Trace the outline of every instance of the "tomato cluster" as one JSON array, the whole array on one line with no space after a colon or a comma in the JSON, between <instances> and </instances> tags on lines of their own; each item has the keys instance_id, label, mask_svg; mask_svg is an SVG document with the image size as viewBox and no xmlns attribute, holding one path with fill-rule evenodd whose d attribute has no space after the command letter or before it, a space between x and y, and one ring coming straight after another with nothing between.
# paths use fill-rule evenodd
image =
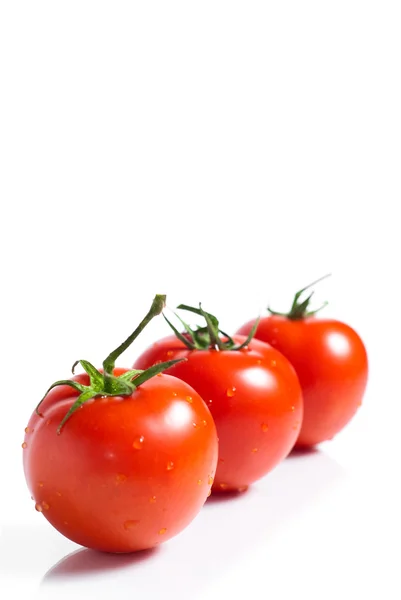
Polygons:
<instances>
[{"instance_id":1,"label":"tomato cluster","mask_svg":"<svg viewBox=\"0 0 401 600\"><path fill-rule=\"evenodd\" d=\"M317 318L308 308L310 297L301 301L305 288L296 294L290 313L276 313L245 323L233 337L221 330L217 318L203 309L182 305L177 308L196 314L204 320L202 325L192 329L179 315L180 331L164 316L165 296L156 296L149 312L130 337L106 358L100 370L85 360L77 361L85 372L53 384L33 413L25 430L23 461L25 477L37 510L63 535L86 547L109 552L130 552L153 547L179 533L196 517L210 494L241 491L270 472L296 447L312 446L331 438L347 424L361 403L367 382L368 364L364 344L352 328L338 321ZM115 363L153 317L162 313L174 334L157 341L137 358L132 368L116 368Z\"/></svg>"}]
</instances>

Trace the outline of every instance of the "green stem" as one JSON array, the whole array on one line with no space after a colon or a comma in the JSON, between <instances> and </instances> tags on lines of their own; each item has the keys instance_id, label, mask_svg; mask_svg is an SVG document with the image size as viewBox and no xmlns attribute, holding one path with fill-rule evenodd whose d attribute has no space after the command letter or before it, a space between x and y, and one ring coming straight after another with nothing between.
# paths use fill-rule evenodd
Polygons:
<instances>
[{"instance_id":1,"label":"green stem","mask_svg":"<svg viewBox=\"0 0 401 600\"><path fill-rule=\"evenodd\" d=\"M164 307L166 302L166 295L156 295L153 301L150 309L147 314L138 326L130 336L112 352L108 356L103 362L103 366L105 383L105 390L108 391L109 376L112 375L115 367L115 363L118 358L132 343L138 336L150 321L156 316L162 313Z\"/></svg>"},{"instance_id":2,"label":"green stem","mask_svg":"<svg viewBox=\"0 0 401 600\"><path fill-rule=\"evenodd\" d=\"M218 324L214 323L215 319L211 319L209 314L202 309L200 303L199 308L201 314L205 319L207 328L210 338L211 346L216 349L221 350L224 348L223 342L221 340L219 336Z\"/></svg>"}]
</instances>

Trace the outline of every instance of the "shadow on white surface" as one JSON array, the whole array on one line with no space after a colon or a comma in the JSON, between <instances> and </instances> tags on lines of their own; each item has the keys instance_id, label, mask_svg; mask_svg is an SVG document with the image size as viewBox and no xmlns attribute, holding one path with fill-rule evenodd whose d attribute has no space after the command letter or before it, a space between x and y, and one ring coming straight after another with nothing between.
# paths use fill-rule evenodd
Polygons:
<instances>
[{"instance_id":1,"label":"shadow on white surface","mask_svg":"<svg viewBox=\"0 0 401 600\"><path fill-rule=\"evenodd\" d=\"M46 592L53 593L55 584L58 592L85 594L86 598L95 597L99 599L113 594L117 586L119 590L134 591L141 596L141 600L152 600L160 597L181 600L192 598L206 598L214 583L230 569L241 569L241 561L256 553L262 552L273 544L276 535L302 518L302 514L321 503L323 494L344 477L343 467L320 450L307 453L295 452L269 475L242 494L218 495L210 498L199 515L186 530L157 550L130 555L110 555L83 549L76 551L59 561L47 571L42 580L38 597L43 598ZM268 578L268 564L265 574Z\"/></svg>"},{"instance_id":2,"label":"shadow on white surface","mask_svg":"<svg viewBox=\"0 0 401 600\"><path fill-rule=\"evenodd\" d=\"M46 566L60 558L68 552L79 547L62 536L47 523L39 523L43 517L36 513L29 523L9 523L4 526L0 538L0 576L5 576L16 581L37 579L38 573L42 573Z\"/></svg>"},{"instance_id":3,"label":"shadow on white surface","mask_svg":"<svg viewBox=\"0 0 401 600\"><path fill-rule=\"evenodd\" d=\"M48 571L45 576L45 580L49 582L68 577L90 576L100 572L105 573L105 572L128 567L132 568L136 566L150 558L159 551L159 547L154 549L145 550L131 554L111 554L99 552L88 549L79 549L63 558Z\"/></svg>"}]
</instances>

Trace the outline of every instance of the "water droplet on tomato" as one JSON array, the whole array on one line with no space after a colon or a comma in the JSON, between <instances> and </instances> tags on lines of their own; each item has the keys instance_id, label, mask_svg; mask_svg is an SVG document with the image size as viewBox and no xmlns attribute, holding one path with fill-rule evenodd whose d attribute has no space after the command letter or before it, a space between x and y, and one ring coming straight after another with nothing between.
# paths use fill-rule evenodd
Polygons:
<instances>
[{"instance_id":1,"label":"water droplet on tomato","mask_svg":"<svg viewBox=\"0 0 401 600\"><path fill-rule=\"evenodd\" d=\"M186 396L185 399L188 403L192 403L193 402L193 398L190 396Z\"/></svg>"},{"instance_id":2,"label":"water droplet on tomato","mask_svg":"<svg viewBox=\"0 0 401 600\"><path fill-rule=\"evenodd\" d=\"M136 438L133 443L133 447L138 450L142 449L144 440L145 439L144 436L140 436Z\"/></svg>"},{"instance_id":3,"label":"water droplet on tomato","mask_svg":"<svg viewBox=\"0 0 401 600\"><path fill-rule=\"evenodd\" d=\"M269 428L268 424L266 423L262 423L261 428L263 432L267 432Z\"/></svg>"},{"instance_id":4,"label":"water droplet on tomato","mask_svg":"<svg viewBox=\"0 0 401 600\"><path fill-rule=\"evenodd\" d=\"M192 424L194 428L197 428L198 427L197 423L193 422Z\"/></svg>"},{"instance_id":5,"label":"water droplet on tomato","mask_svg":"<svg viewBox=\"0 0 401 600\"><path fill-rule=\"evenodd\" d=\"M164 528L160 529L158 533L160 534L158 535L163 535L167 532L167 528Z\"/></svg>"},{"instance_id":6,"label":"water droplet on tomato","mask_svg":"<svg viewBox=\"0 0 401 600\"><path fill-rule=\"evenodd\" d=\"M168 352L167 350L166 356L168 357L172 357L174 353L172 352L174 351L169 350Z\"/></svg>"},{"instance_id":7,"label":"water droplet on tomato","mask_svg":"<svg viewBox=\"0 0 401 600\"><path fill-rule=\"evenodd\" d=\"M27 443L25 442L23 442L21 446L24 450L25 449L27 448Z\"/></svg>"},{"instance_id":8,"label":"water droplet on tomato","mask_svg":"<svg viewBox=\"0 0 401 600\"><path fill-rule=\"evenodd\" d=\"M202 485L202 480L200 479L198 479L197 483L198 485Z\"/></svg>"},{"instance_id":9,"label":"water droplet on tomato","mask_svg":"<svg viewBox=\"0 0 401 600\"><path fill-rule=\"evenodd\" d=\"M42 505L43 509L45 510L49 510L50 507L48 503L44 501L43 500Z\"/></svg>"},{"instance_id":10,"label":"water droplet on tomato","mask_svg":"<svg viewBox=\"0 0 401 600\"><path fill-rule=\"evenodd\" d=\"M149 503L155 503L156 501L156 496L152 496L149 501L151 502Z\"/></svg>"},{"instance_id":11,"label":"water droplet on tomato","mask_svg":"<svg viewBox=\"0 0 401 600\"><path fill-rule=\"evenodd\" d=\"M274 367L277 365L277 361L276 360L272 360L271 362L271 366Z\"/></svg>"},{"instance_id":12,"label":"water droplet on tomato","mask_svg":"<svg viewBox=\"0 0 401 600\"><path fill-rule=\"evenodd\" d=\"M253 448L252 451L252 453L257 453L258 452L258 448Z\"/></svg>"},{"instance_id":13,"label":"water droplet on tomato","mask_svg":"<svg viewBox=\"0 0 401 600\"><path fill-rule=\"evenodd\" d=\"M210 406L213 402L213 400L211 399L210 400L209 398L208 403Z\"/></svg>"},{"instance_id":14,"label":"water droplet on tomato","mask_svg":"<svg viewBox=\"0 0 401 600\"><path fill-rule=\"evenodd\" d=\"M205 428L207 426L207 422L204 418L204 420L202 420L202 424Z\"/></svg>"},{"instance_id":15,"label":"water droplet on tomato","mask_svg":"<svg viewBox=\"0 0 401 600\"><path fill-rule=\"evenodd\" d=\"M127 476L126 475L122 473L118 473L116 476L116 483L121 483L127 480Z\"/></svg>"},{"instance_id":16,"label":"water droplet on tomato","mask_svg":"<svg viewBox=\"0 0 401 600\"><path fill-rule=\"evenodd\" d=\"M46 422L46 424L47 426L51 424L51 419L48 419Z\"/></svg>"},{"instance_id":17,"label":"water droplet on tomato","mask_svg":"<svg viewBox=\"0 0 401 600\"><path fill-rule=\"evenodd\" d=\"M245 492L248 488L247 484L246 486L242 486L237 489L237 491L241 493Z\"/></svg>"},{"instance_id":18,"label":"water droplet on tomato","mask_svg":"<svg viewBox=\"0 0 401 600\"><path fill-rule=\"evenodd\" d=\"M300 427L299 426L300 422L298 421L296 421L293 426L293 429L296 430Z\"/></svg>"},{"instance_id":19,"label":"water droplet on tomato","mask_svg":"<svg viewBox=\"0 0 401 600\"><path fill-rule=\"evenodd\" d=\"M62 493L60 491L56 491L56 494L58 497L62 497Z\"/></svg>"},{"instance_id":20,"label":"water droplet on tomato","mask_svg":"<svg viewBox=\"0 0 401 600\"><path fill-rule=\"evenodd\" d=\"M167 464L167 470L170 471L174 468L174 462L172 461L168 461Z\"/></svg>"},{"instance_id":21,"label":"water droplet on tomato","mask_svg":"<svg viewBox=\"0 0 401 600\"><path fill-rule=\"evenodd\" d=\"M207 495L207 499L208 498L211 496L212 492L212 490L210 489Z\"/></svg>"},{"instance_id":22,"label":"water droplet on tomato","mask_svg":"<svg viewBox=\"0 0 401 600\"><path fill-rule=\"evenodd\" d=\"M45 484L41 481L39 481L38 484L39 487L43 487L44 485Z\"/></svg>"},{"instance_id":23,"label":"water droplet on tomato","mask_svg":"<svg viewBox=\"0 0 401 600\"><path fill-rule=\"evenodd\" d=\"M40 503L36 503L35 506L35 510L39 512L42 512L43 510L43 509Z\"/></svg>"},{"instance_id":24,"label":"water droplet on tomato","mask_svg":"<svg viewBox=\"0 0 401 600\"><path fill-rule=\"evenodd\" d=\"M30 431L31 431L29 427L27 426L24 431L25 431L26 434L30 433Z\"/></svg>"},{"instance_id":25,"label":"water droplet on tomato","mask_svg":"<svg viewBox=\"0 0 401 600\"><path fill-rule=\"evenodd\" d=\"M294 412L295 410L295 406L291 406L291 411Z\"/></svg>"},{"instance_id":26,"label":"water droplet on tomato","mask_svg":"<svg viewBox=\"0 0 401 600\"><path fill-rule=\"evenodd\" d=\"M212 486L211 485L213 484L214 478L211 476L209 476L208 481L208 485Z\"/></svg>"},{"instance_id":27,"label":"water droplet on tomato","mask_svg":"<svg viewBox=\"0 0 401 600\"><path fill-rule=\"evenodd\" d=\"M233 397L235 395L236 391L236 387L232 386L226 390L226 395L229 397Z\"/></svg>"},{"instance_id":28,"label":"water droplet on tomato","mask_svg":"<svg viewBox=\"0 0 401 600\"><path fill-rule=\"evenodd\" d=\"M130 530L137 526L139 522L139 520L135 520L129 519L130 520L126 520L123 525L125 530Z\"/></svg>"},{"instance_id":29,"label":"water droplet on tomato","mask_svg":"<svg viewBox=\"0 0 401 600\"><path fill-rule=\"evenodd\" d=\"M227 483L220 483L218 487L223 490L229 489L227 488L229 487Z\"/></svg>"}]
</instances>

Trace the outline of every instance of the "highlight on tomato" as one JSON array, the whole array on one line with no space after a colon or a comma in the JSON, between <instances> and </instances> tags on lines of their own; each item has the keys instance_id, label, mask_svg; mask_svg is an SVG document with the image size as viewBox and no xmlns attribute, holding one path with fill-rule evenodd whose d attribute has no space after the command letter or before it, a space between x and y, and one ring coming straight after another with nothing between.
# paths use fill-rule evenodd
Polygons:
<instances>
[{"instance_id":1,"label":"highlight on tomato","mask_svg":"<svg viewBox=\"0 0 401 600\"><path fill-rule=\"evenodd\" d=\"M37 510L63 535L82 546L107 552L122 553L151 548L178 534L195 518L209 495L217 463L218 443L215 425L209 410L198 393L186 383L162 372L182 359L174 359L145 370L115 368L115 362L153 317L161 313L165 304L165 296L155 296L149 312L131 336L105 359L101 371L85 360L77 361L85 372L52 385L32 415L26 428L23 446L23 463L26 480Z\"/></svg>"},{"instance_id":2,"label":"highlight on tomato","mask_svg":"<svg viewBox=\"0 0 401 600\"><path fill-rule=\"evenodd\" d=\"M260 340L270 344L287 358L296 370L302 389L304 401L304 414L302 426L296 443L296 447L310 447L331 439L341 431L351 420L361 405L368 381L368 358L365 346L361 338L353 328L339 320L322 318L315 316L326 304L316 310L309 310L313 291L305 298L304 293L321 280L319 280L296 292L290 311L286 313L280 313L268 308L269 315L258 320L255 337ZM256 319L252 319L238 329L238 333L245 335L255 327Z\"/></svg>"},{"instance_id":3,"label":"highlight on tomato","mask_svg":"<svg viewBox=\"0 0 401 600\"><path fill-rule=\"evenodd\" d=\"M184 381L197 391L207 404L215 422L219 441L219 458L212 491L225 491L242 490L271 471L290 453L297 438L302 421L303 407L301 389L295 371L288 360L274 348L253 338L254 329L246 336L237 335L232 337L221 330L217 318L203 309L182 305L177 308L201 316L206 324L193 329L180 316L183 334L163 315L175 333L155 343L142 353L135 362L134 368L146 369L168 360L186 358L168 368L166 372ZM196 423L196 429L203 425Z\"/></svg>"}]
</instances>

